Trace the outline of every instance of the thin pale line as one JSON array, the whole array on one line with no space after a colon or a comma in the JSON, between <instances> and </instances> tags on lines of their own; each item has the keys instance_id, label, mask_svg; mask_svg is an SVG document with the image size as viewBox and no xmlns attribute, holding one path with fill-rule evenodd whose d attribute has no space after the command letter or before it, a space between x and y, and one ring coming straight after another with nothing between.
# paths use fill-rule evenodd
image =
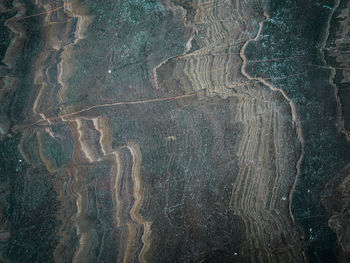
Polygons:
<instances>
[{"instance_id":1,"label":"thin pale line","mask_svg":"<svg viewBox=\"0 0 350 263\"><path fill-rule=\"evenodd\" d=\"M49 10L45 12L35 14L28 16L22 17L11 19L8 20L10 21L18 21L23 20L29 18L38 16L51 13L63 8L65 7L63 6L59 6L61 7L58 7L54 9Z\"/></svg>"},{"instance_id":2,"label":"thin pale line","mask_svg":"<svg viewBox=\"0 0 350 263\"><path fill-rule=\"evenodd\" d=\"M57 116L39 120L30 125L26 125L23 127L28 127L36 125L44 122L51 121L68 117L74 116L81 113L87 112L93 109L123 105L130 105L143 104L157 102L164 101L168 101L181 99L189 97L192 97L204 91L204 89L197 92L192 93L188 94L170 97L152 99L135 101L121 102L102 104L96 105L77 111Z\"/></svg>"}]
</instances>

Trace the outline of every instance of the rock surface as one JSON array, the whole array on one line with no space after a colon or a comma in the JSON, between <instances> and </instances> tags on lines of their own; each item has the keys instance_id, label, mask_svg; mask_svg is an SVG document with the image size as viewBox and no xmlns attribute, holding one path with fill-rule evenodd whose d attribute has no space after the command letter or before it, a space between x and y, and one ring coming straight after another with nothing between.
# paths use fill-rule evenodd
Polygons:
<instances>
[{"instance_id":1,"label":"rock surface","mask_svg":"<svg viewBox=\"0 0 350 263\"><path fill-rule=\"evenodd\" d=\"M350 67L349 63L350 39L350 3L345 0L309 0L305 1L248 0L3 0L0 4L1 19L0 114L0 262L350 262L350 208L349 204L350 170Z\"/></svg>"}]
</instances>

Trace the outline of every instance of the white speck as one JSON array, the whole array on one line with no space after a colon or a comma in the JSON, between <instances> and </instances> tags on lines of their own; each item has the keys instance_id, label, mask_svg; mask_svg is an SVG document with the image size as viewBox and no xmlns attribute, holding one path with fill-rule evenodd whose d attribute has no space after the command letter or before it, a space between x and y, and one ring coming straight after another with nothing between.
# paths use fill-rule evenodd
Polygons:
<instances>
[{"instance_id":1,"label":"white speck","mask_svg":"<svg viewBox=\"0 0 350 263\"><path fill-rule=\"evenodd\" d=\"M287 199L284 195L282 198L283 202L284 201Z\"/></svg>"},{"instance_id":2,"label":"white speck","mask_svg":"<svg viewBox=\"0 0 350 263\"><path fill-rule=\"evenodd\" d=\"M310 228L309 231L312 232L312 228Z\"/></svg>"},{"instance_id":3,"label":"white speck","mask_svg":"<svg viewBox=\"0 0 350 263\"><path fill-rule=\"evenodd\" d=\"M310 193L310 189L308 189L307 192Z\"/></svg>"},{"instance_id":4,"label":"white speck","mask_svg":"<svg viewBox=\"0 0 350 263\"><path fill-rule=\"evenodd\" d=\"M176 140L176 136L168 136L167 139L169 141L175 141Z\"/></svg>"},{"instance_id":5,"label":"white speck","mask_svg":"<svg viewBox=\"0 0 350 263\"><path fill-rule=\"evenodd\" d=\"M21 158L20 160L19 158L19 162L22 162Z\"/></svg>"},{"instance_id":6,"label":"white speck","mask_svg":"<svg viewBox=\"0 0 350 263\"><path fill-rule=\"evenodd\" d=\"M237 255L239 254L236 252L234 252L235 257Z\"/></svg>"},{"instance_id":7,"label":"white speck","mask_svg":"<svg viewBox=\"0 0 350 263\"><path fill-rule=\"evenodd\" d=\"M113 71L109 70L108 69L108 73L111 73Z\"/></svg>"}]
</instances>

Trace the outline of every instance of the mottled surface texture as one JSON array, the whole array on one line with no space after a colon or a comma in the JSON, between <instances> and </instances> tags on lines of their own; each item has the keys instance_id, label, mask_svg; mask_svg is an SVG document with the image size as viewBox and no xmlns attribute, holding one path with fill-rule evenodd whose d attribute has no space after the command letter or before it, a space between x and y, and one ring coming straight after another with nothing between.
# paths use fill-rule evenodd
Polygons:
<instances>
[{"instance_id":1,"label":"mottled surface texture","mask_svg":"<svg viewBox=\"0 0 350 263\"><path fill-rule=\"evenodd\" d=\"M0 262L125 262L350 262L350 1L343 0L0 0Z\"/></svg>"}]
</instances>

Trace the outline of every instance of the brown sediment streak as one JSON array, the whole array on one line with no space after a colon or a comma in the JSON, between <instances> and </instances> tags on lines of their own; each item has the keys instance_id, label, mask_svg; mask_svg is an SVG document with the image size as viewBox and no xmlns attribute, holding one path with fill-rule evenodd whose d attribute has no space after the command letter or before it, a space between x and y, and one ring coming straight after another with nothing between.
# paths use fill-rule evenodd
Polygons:
<instances>
[{"instance_id":1,"label":"brown sediment streak","mask_svg":"<svg viewBox=\"0 0 350 263\"><path fill-rule=\"evenodd\" d=\"M134 223L132 222L128 222L126 223L127 227L127 237L126 244L124 252L123 263L127 263L132 262L133 255L135 244L136 239L137 235L137 229Z\"/></svg>"},{"instance_id":2,"label":"brown sediment streak","mask_svg":"<svg viewBox=\"0 0 350 263\"><path fill-rule=\"evenodd\" d=\"M77 124L71 124L72 130L73 128L74 139L74 143L76 151L76 157L78 165L79 167L80 163L80 154L79 140L78 129ZM76 204L77 212L75 216L76 220L80 218L82 213L83 208L82 205L82 197L80 193L76 189L72 189L75 191L76 197ZM74 182L75 180L74 186L78 187L79 181L79 171L73 170L74 176ZM73 262L75 261L76 263L76 259L81 252L82 247L79 239L79 243L78 252L75 253L73 258ZM77 232L79 235L80 230L78 225L76 222Z\"/></svg>"},{"instance_id":3,"label":"brown sediment streak","mask_svg":"<svg viewBox=\"0 0 350 263\"><path fill-rule=\"evenodd\" d=\"M41 4L47 11L37 14L25 17L23 18L30 18L36 16L45 15L42 21L42 26L44 41L44 49L39 55L35 63L36 67L34 83L39 86L36 98L33 107L33 112L41 117L43 122L48 122L51 126L51 122L46 118L47 110L58 104L62 103L59 91L57 94L55 87L59 85L64 89L72 71L72 66L69 59L72 53L72 47L82 36L82 31L81 19L77 18L78 22L75 31L75 39L71 40L70 32L76 18L75 13L84 14L85 10L79 6L78 1L74 0L68 0L61 6L53 8L45 4ZM95 228L88 220L86 214L86 205L88 197L85 190L82 189L84 174L81 164L83 156L91 163L95 156L91 154L89 146L84 139L85 129L84 130L85 119L77 118L70 121L61 120L70 126L73 133L75 160L70 163L64 181L59 180L55 182L59 198L63 205L59 212L62 225L59 230L60 241L56 247L54 253L55 262L61 262L68 260L75 262L86 262L90 250L93 249L91 239L94 234ZM77 251L67 247L71 241L71 232L75 227L79 238ZM49 67L55 67L54 70L57 70L57 82L50 83L50 77L48 73L51 69L45 66L47 63ZM72 202L68 202L64 185L68 185L72 184L70 192L73 194ZM52 22L51 13L56 12L64 13L66 15L54 17L54 19L60 19L59 23ZM65 112L66 108L61 108L61 112ZM72 211L70 216L67 211Z\"/></svg>"},{"instance_id":4,"label":"brown sediment streak","mask_svg":"<svg viewBox=\"0 0 350 263\"><path fill-rule=\"evenodd\" d=\"M243 75L247 77L248 79L252 80L254 79L259 81L271 89L275 91L279 91L288 102L290 106L292 115L293 122L295 123L299 140L301 144L301 151L300 156L297 162L296 167L297 173L289 195L289 212L292 222L295 223L295 219L292 212L292 204L293 194L299 177L301 172L301 166L304 156L305 141L304 140L302 126L301 121L298 115L295 103L292 101L283 89L277 88L267 81L267 78L257 77L253 77L249 75L246 70L246 66L248 61L245 55L245 50L248 44L252 41L257 41L262 31L264 21L259 22L259 29L255 38L247 41L243 46L240 53L241 57L243 61L241 69ZM268 16L265 12L265 17L268 18ZM277 78L268 78L271 79L275 79ZM286 77L284 77L278 79L282 79ZM300 73L305 74L306 72Z\"/></svg>"},{"instance_id":5,"label":"brown sediment streak","mask_svg":"<svg viewBox=\"0 0 350 263\"><path fill-rule=\"evenodd\" d=\"M95 128L100 134L99 143L101 148L101 152L103 153L104 157L112 151L111 146L111 137L108 120L106 118L98 117L97 118L93 118L93 123Z\"/></svg>"},{"instance_id":6,"label":"brown sediment streak","mask_svg":"<svg viewBox=\"0 0 350 263\"><path fill-rule=\"evenodd\" d=\"M152 222L144 220L140 213L140 209L142 205L144 194L140 172L142 156L139 146L133 142L128 143L126 146L113 150L111 146L112 141L110 134L109 120L102 117L97 117L93 118L77 118L69 121L73 129L76 154L77 169L73 168L77 212L75 216L77 231L79 237L79 247L73 257L73 262L81 262L87 257L93 233L93 229L87 229L85 225L88 224L85 214L87 195L81 190L82 172L80 168L81 164L81 156L85 156L90 163L106 160L111 160L114 164L114 172L111 179L112 185L113 200L115 209L115 218L117 227L125 231L125 238L121 238L119 248L120 251L124 251L122 258L123 262L130 262L137 258L141 262L146 262L147 249L149 249L151 240L151 228ZM96 140L104 155L100 158L90 152L97 151L89 142L84 134L92 127L84 124L88 122L93 123L93 128L100 133L100 137ZM125 151L130 152L130 157L125 156L126 160L132 158L130 165L124 165L121 156L121 151ZM56 254L59 255L64 244L60 244L57 248ZM128 167L131 167L129 172ZM128 193L131 193L130 197Z\"/></svg>"},{"instance_id":7,"label":"brown sediment streak","mask_svg":"<svg viewBox=\"0 0 350 263\"><path fill-rule=\"evenodd\" d=\"M151 228L152 222L148 221L144 221L143 224L143 233L142 238L143 246L140 253L138 257L139 261L143 263L143 262L147 262L146 258L146 254L151 246Z\"/></svg>"},{"instance_id":8,"label":"brown sediment streak","mask_svg":"<svg viewBox=\"0 0 350 263\"><path fill-rule=\"evenodd\" d=\"M85 262L88 257L89 252L92 248L91 247L91 240L94 229L89 223L88 219L86 218L86 214L85 210L86 204L88 197L86 191L80 188L82 183L83 177L83 171L80 157L82 153L79 144L80 144L79 139L78 128L77 124L74 120L71 124L74 136L74 144L76 152L75 154L76 158L76 168L73 168L74 180L74 185L73 190L76 195L76 206L77 212L75 216L75 223L77 231L77 235L79 236L79 243L78 250L74 253L72 262L76 263Z\"/></svg>"},{"instance_id":9,"label":"brown sediment streak","mask_svg":"<svg viewBox=\"0 0 350 263\"><path fill-rule=\"evenodd\" d=\"M60 6L60 7L43 12L39 14L25 17L26 18L41 15L46 15L42 23L45 27L43 27L44 47L43 51L40 52L36 61L35 62L35 69L34 84L38 86L38 90L37 95L33 104L33 113L38 115L45 121L51 124L49 120L47 120L45 110L43 109L50 107L54 102L54 95L50 94L51 88L57 84L50 82L50 77L48 73L51 70L50 67L54 67L56 69L58 61L53 61L57 63L54 63L51 61L52 57L56 57L63 48L63 44L66 40L63 33L63 40L57 36L57 31L66 31L70 26L72 20L64 18L61 24L53 25L50 19L50 14L55 11L57 11L64 8L64 6ZM51 7L45 4L39 4L46 9Z\"/></svg>"},{"instance_id":10,"label":"brown sediment streak","mask_svg":"<svg viewBox=\"0 0 350 263\"><path fill-rule=\"evenodd\" d=\"M142 187L142 179L140 174L140 170L141 166L142 156L140 148L136 143L131 142L126 146L130 151L133 158L132 176L133 182L133 188L134 204L130 211L131 219L139 225L143 225L143 234L141 238L143 243L143 246L140 253L138 258L140 262L145 262L144 256L148 249L150 245L150 239L149 239L151 232L150 228L152 223L146 220L140 215L139 211L140 211L144 196L144 193Z\"/></svg>"},{"instance_id":11,"label":"brown sediment streak","mask_svg":"<svg viewBox=\"0 0 350 263\"><path fill-rule=\"evenodd\" d=\"M90 149L83 138L85 131L83 126L85 120L79 119L72 120L69 124L74 135L75 161L77 165L69 164L74 167L67 168L68 180L73 181L72 191L75 197L75 207L65 201L64 183L59 181L55 181L56 189L59 195L59 200L71 209L77 212L67 216L65 208L60 209L60 220L62 220L62 225L59 230L60 241L56 247L54 253L55 261L58 262L66 260L68 255L73 262L86 262L87 255L92 248L91 238L95 230L86 217L86 204L88 197L86 193L82 188L83 180L83 174L80 157L85 156L88 161L92 163L94 156L92 156ZM56 99L61 102L56 94L52 94L57 84L54 82L50 82L51 77L49 73L54 67L58 67L58 83L64 86L68 78L67 74L63 76L61 69L65 68L65 72L69 72L70 63L65 63L66 49L71 46L68 32L74 22L72 17L60 16L55 17L54 19L60 19L62 23L53 24L51 14L56 11L63 10L66 14L70 12L64 7L71 8L70 2L57 8L51 9L49 5L44 4L39 2L37 5L50 10L31 16L23 17L23 19L41 15L45 16L42 21L42 26L44 41L44 47L35 62L35 68L34 83L38 88L37 94L33 104L33 113L40 116L42 120L51 124L46 115L47 110L56 104ZM44 145L45 141L44 139L45 131L36 131L40 157L49 172L53 172L55 168L50 158L44 150L49 145ZM70 233L74 227L72 225L74 222L79 240L77 251L71 251L67 249L67 245L70 241ZM54 137L51 131L47 130L49 136ZM60 53L62 59L58 59ZM61 35L56 33L61 31ZM79 33L75 35L81 37ZM79 25L77 30L79 32Z\"/></svg>"},{"instance_id":12,"label":"brown sediment streak","mask_svg":"<svg viewBox=\"0 0 350 263\"><path fill-rule=\"evenodd\" d=\"M141 208L144 196L140 171L142 159L141 151L137 143L131 142L127 143L126 146L113 150L111 144L112 142L108 120L102 117L90 118L78 118L70 121L74 123L75 144L79 145L78 148L79 155L85 155L89 162L96 162L109 159L114 163L114 167L111 179L112 184L112 192L114 200L116 226L126 232L125 237L120 240L119 250L124 252L122 258L123 262L130 262L137 258L141 262L146 262L146 255L151 243L151 228L152 222L146 221L139 212ZM92 149L84 134L87 128L83 123L88 121L92 122L95 130L99 132L100 136L98 140L103 156L99 158L95 155L90 155L91 151L97 151L96 149ZM86 240L90 240L90 233L78 228L78 230L81 235L79 248L74 257L76 262L86 254ZM83 196L77 190L77 199L76 203L77 209L77 218L83 218L82 212L83 210ZM124 165L121 151L128 150L132 159L129 172L128 165ZM131 193L130 197L127 193Z\"/></svg>"},{"instance_id":13,"label":"brown sediment streak","mask_svg":"<svg viewBox=\"0 0 350 263\"><path fill-rule=\"evenodd\" d=\"M78 19L77 28L75 34L75 41L74 39L75 44L80 40L85 38L84 34L87 29L88 25L92 22L93 17L86 14L88 13L86 8L80 5L79 1L77 0L71 0L66 2L65 8L70 14L71 16L76 18Z\"/></svg>"},{"instance_id":14,"label":"brown sediment streak","mask_svg":"<svg viewBox=\"0 0 350 263\"><path fill-rule=\"evenodd\" d=\"M79 240L79 244L78 249L74 255L73 258L73 262L83 262L84 258L86 259L86 256L84 256L86 248L89 242L89 235L88 233L83 231L78 223L77 225L76 223L77 231L77 235L80 236ZM76 204L77 208L76 218L78 219L82 216L83 206L82 196L79 192L75 193L77 194Z\"/></svg>"},{"instance_id":15,"label":"brown sediment streak","mask_svg":"<svg viewBox=\"0 0 350 263\"><path fill-rule=\"evenodd\" d=\"M40 86L38 94L33 104L33 112L34 114L38 114L43 120L48 122L50 124L52 123L46 118L45 114L40 112L38 108L41 101L40 101L46 90L48 85L44 79L45 78L44 74L45 63L44 63L50 54L49 52L42 52L39 56L35 63L35 68L36 68L34 80L34 84Z\"/></svg>"},{"instance_id":16,"label":"brown sediment streak","mask_svg":"<svg viewBox=\"0 0 350 263\"><path fill-rule=\"evenodd\" d=\"M89 162L93 162L96 159L94 155L94 151L90 148L88 144L84 143L83 139L82 139L84 135L83 136L84 131L83 124L82 125L82 120L78 118L78 119L75 120L77 125L77 131L79 135L78 139L81 147L81 151L83 152L85 156L89 161Z\"/></svg>"},{"instance_id":17,"label":"brown sediment streak","mask_svg":"<svg viewBox=\"0 0 350 263\"><path fill-rule=\"evenodd\" d=\"M103 138L106 138L105 133L106 133L104 127L100 127L100 121L101 117L90 118L81 117L74 119L77 125L77 129L79 136L79 140L82 153L84 154L86 158L90 163L102 160L105 155L106 155L103 151L106 146L102 144Z\"/></svg>"},{"instance_id":18,"label":"brown sediment streak","mask_svg":"<svg viewBox=\"0 0 350 263\"><path fill-rule=\"evenodd\" d=\"M115 219L117 223L117 227L126 230L125 237L120 240L121 244L118 250L124 251L123 262L131 262L137 256L140 262L145 262L145 255L150 245L150 236L151 232L150 227L152 223L144 220L139 211L141 207L143 199L143 192L140 171L141 161L142 157L140 149L136 143L129 143L125 146L114 151L111 146L111 141L108 120L101 117L97 117L92 119L80 118L71 121L74 123L74 135L79 155L85 155L90 162L95 162L107 159L112 160L115 165L115 172L111 180L113 184L112 189L115 207ZM80 238L78 251L75 253L73 262L81 262L87 255L88 244L90 243L91 235L90 231L84 230L85 227L81 228L78 222L84 221L84 213L83 196L78 190L76 203L77 211L77 227ZM90 155L92 146L86 140L84 134L87 128L83 122L93 122L93 126L100 134L98 141L103 153L103 157L99 158L94 155ZM125 170L121 156L120 150L128 150L132 159L131 166L126 165ZM132 193L132 198L127 193ZM130 166L130 171L126 170ZM142 247L139 245L143 243ZM139 255L135 254L139 252Z\"/></svg>"},{"instance_id":19,"label":"brown sediment streak","mask_svg":"<svg viewBox=\"0 0 350 263\"><path fill-rule=\"evenodd\" d=\"M40 157L47 170L51 173L53 173L54 172L53 165L51 161L44 153L44 147L43 142L45 139L43 138L42 131L39 131L35 134L37 135L37 139L39 146L39 151Z\"/></svg>"},{"instance_id":20,"label":"brown sediment streak","mask_svg":"<svg viewBox=\"0 0 350 263\"><path fill-rule=\"evenodd\" d=\"M69 88L68 83L69 78L73 72L73 66L71 60L74 47L80 40L85 38L84 34L88 26L92 21L93 17L87 15L87 11L84 7L80 6L79 1L75 0L71 0L66 2L64 9L70 16L71 18L79 20L77 22L75 33L75 37L72 43L63 47L63 51L61 55L61 61L58 65L58 74L57 81L61 86L57 96L60 102L63 102L66 97L66 90Z\"/></svg>"},{"instance_id":21,"label":"brown sediment streak","mask_svg":"<svg viewBox=\"0 0 350 263\"><path fill-rule=\"evenodd\" d=\"M117 225L119 228L122 224L122 219L121 215L122 209L122 200L121 198L119 189L120 189L121 180L123 169L121 158L119 153L115 151L114 150L111 154L115 164L116 168L116 172L112 181L114 181L112 192L114 193L115 201L116 215L116 219Z\"/></svg>"},{"instance_id":22,"label":"brown sediment streak","mask_svg":"<svg viewBox=\"0 0 350 263\"><path fill-rule=\"evenodd\" d=\"M152 222L146 221L139 212L142 205L144 194L140 172L142 156L139 146L133 142L129 142L127 145L112 153L116 163L117 168L117 172L115 176L114 187L113 191L115 196L116 212L116 218L117 226L121 228L127 229L127 237L123 240L121 240L124 252L121 260L126 263L134 261L137 257L139 262L146 262L146 253L150 246L151 238L150 240ZM131 171L124 171L122 160L119 152L126 149L130 152L132 159ZM132 192L132 198L128 195L122 196L122 192L128 193ZM124 186L126 189L123 190Z\"/></svg>"},{"instance_id":23,"label":"brown sediment streak","mask_svg":"<svg viewBox=\"0 0 350 263\"><path fill-rule=\"evenodd\" d=\"M76 211L75 215L64 218L63 225L60 229L61 240L54 252L56 262L64 260L62 256L68 252L70 259L74 262L86 262L89 254L92 249L91 239L95 229L91 224L86 217L86 204L88 197L85 190L82 189L83 177L83 170L81 166L81 157L84 155L89 162L95 161L96 156L88 143L84 136L87 131L85 125L88 120L81 118L77 118L70 121L62 118L62 122L68 122L74 135L74 145L76 160L76 167L71 168L68 177L73 176L73 182L72 191L76 197L75 202ZM71 56L75 44L82 38L87 26L91 20L91 17L86 16L87 10L80 6L78 1L74 0L67 0L64 5L55 10L51 9L44 13L50 14L54 11L64 10L67 15L62 25L52 25L48 14L44 20L48 26L44 28L49 36L46 40L49 53L55 52L55 56L60 57L60 61L56 64L57 68L57 82L60 86L58 93L54 95L60 105L65 99L64 92L68 85L68 80L73 69L71 61ZM78 247L76 251L64 252L67 248L67 242L69 242L70 221L74 222L79 239ZM75 30L75 39L69 40L68 32L74 24L74 19L78 19ZM63 39L58 39L55 34L49 33L54 30L64 32ZM64 200L62 184L59 189L61 193L61 200ZM61 112L69 110L62 106ZM44 101L37 97L38 104ZM45 118L41 121L51 122ZM39 95L44 96L41 89ZM63 209L60 213L64 214ZM53 39L58 41L51 41Z\"/></svg>"},{"instance_id":24,"label":"brown sediment streak","mask_svg":"<svg viewBox=\"0 0 350 263\"><path fill-rule=\"evenodd\" d=\"M56 104L56 99L58 99L58 104L62 103L59 94L52 94L56 83L50 83L50 76L47 72L52 71L49 67L57 67L57 82L64 88L72 70L72 64L70 60L72 52L72 46L81 39L88 23L89 18L83 19L85 10L79 6L78 1L67 1L65 5L51 10L49 5L43 4L38 1L41 6L48 10L39 14L23 17L23 19L32 17L41 15L45 16L42 22L42 26L44 41L44 48L40 53L35 63L35 71L34 84L39 87L33 105L33 113L39 115L43 121L50 123L46 116L47 109ZM74 262L86 262L89 252L92 248L91 238L94 234L95 229L88 220L86 216L86 205L88 198L86 191L82 189L83 179L80 156L85 157L90 162L94 161L96 157L84 137L85 133L91 130L86 130L85 125L88 120L78 118L68 122L74 134L74 146L77 166L72 164L73 168L68 168L68 180L73 182L72 191L75 197L75 205L67 204L64 189L64 183L59 181L55 182L60 201L68 206L68 210L76 211L76 213L72 212L72 215L67 216L67 209L62 208L59 212L62 225L59 230L60 241L54 252L55 262L67 260L64 255ZM36 131L40 157L47 169L52 173L53 167L50 159L44 151L45 148L43 136L45 131ZM70 233L75 228L71 225L75 223L76 228L79 239L78 248L75 252L66 248L70 241ZM67 16L58 16L53 19L60 19L62 23L53 24L51 16L52 12L63 10ZM70 40L70 29L74 23L74 19L78 19L74 40ZM22 19L16 19L13 23L17 21ZM67 109L63 108L62 113Z\"/></svg>"}]
</instances>

